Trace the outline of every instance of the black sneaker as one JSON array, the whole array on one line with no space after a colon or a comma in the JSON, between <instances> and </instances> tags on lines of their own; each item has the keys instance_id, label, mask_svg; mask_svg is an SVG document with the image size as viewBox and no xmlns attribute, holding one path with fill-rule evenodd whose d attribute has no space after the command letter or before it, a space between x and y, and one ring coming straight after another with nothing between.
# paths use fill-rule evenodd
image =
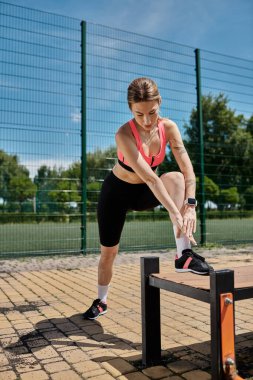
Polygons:
<instances>
[{"instance_id":1,"label":"black sneaker","mask_svg":"<svg viewBox=\"0 0 253 380\"><path fill-rule=\"evenodd\" d=\"M205 260L205 258L192 251L191 249L186 249L182 251L182 256L179 258L175 260L175 266L176 272L191 272L197 274L204 275L208 275L213 269Z\"/></svg>"},{"instance_id":2,"label":"black sneaker","mask_svg":"<svg viewBox=\"0 0 253 380\"><path fill-rule=\"evenodd\" d=\"M101 299L95 299L90 308L84 313L83 312L83 317L86 319L93 320L97 319L100 315L103 315L107 313L107 305L104 303L99 300Z\"/></svg>"}]
</instances>

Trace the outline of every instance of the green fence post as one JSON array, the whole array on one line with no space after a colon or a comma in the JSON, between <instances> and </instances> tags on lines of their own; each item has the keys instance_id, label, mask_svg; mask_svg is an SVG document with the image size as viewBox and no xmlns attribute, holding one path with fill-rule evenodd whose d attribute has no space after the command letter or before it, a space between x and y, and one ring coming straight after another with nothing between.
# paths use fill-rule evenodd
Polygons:
<instances>
[{"instance_id":1,"label":"green fence post","mask_svg":"<svg viewBox=\"0 0 253 380\"><path fill-rule=\"evenodd\" d=\"M86 211L87 194L86 187L86 126L86 22L82 20L81 25L81 189L82 187L81 194L81 247L81 252L86 255L87 241L87 234Z\"/></svg>"},{"instance_id":2,"label":"green fence post","mask_svg":"<svg viewBox=\"0 0 253 380\"><path fill-rule=\"evenodd\" d=\"M199 159L200 165L200 175L199 179L200 189L199 205L200 211L200 219L201 239L200 243L202 245L206 243L206 221L205 198L205 192L204 177L205 173L204 166L204 139L202 113L202 106L201 83L201 79L200 56L200 50L195 48L196 75L196 79L197 101L197 125L199 133L199 145L200 161Z\"/></svg>"}]
</instances>

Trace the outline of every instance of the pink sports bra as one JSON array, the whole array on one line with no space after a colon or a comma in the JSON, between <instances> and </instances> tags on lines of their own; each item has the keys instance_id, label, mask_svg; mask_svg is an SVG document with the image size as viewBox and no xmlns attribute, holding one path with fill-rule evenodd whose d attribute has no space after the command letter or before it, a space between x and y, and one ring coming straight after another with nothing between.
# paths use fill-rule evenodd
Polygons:
<instances>
[{"instance_id":1,"label":"pink sports bra","mask_svg":"<svg viewBox=\"0 0 253 380\"><path fill-rule=\"evenodd\" d=\"M152 170L156 170L157 166L162 163L165 157L166 144L165 131L164 126L161 120L158 121L158 128L160 139L161 144L160 146L160 150L158 154L154 156L147 156L144 152L142 146L142 142L140 136L133 120L130 120L129 123L132 132L134 136L136 141L137 149L138 149L145 160L150 166ZM134 172L134 171L125 160L123 154L118 150L117 152L119 164L124 168L129 171Z\"/></svg>"}]
</instances>

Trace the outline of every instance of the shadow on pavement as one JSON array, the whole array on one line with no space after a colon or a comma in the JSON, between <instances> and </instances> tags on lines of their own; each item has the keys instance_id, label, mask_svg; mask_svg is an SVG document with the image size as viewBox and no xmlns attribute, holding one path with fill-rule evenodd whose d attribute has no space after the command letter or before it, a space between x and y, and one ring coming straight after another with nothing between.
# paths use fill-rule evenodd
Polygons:
<instances>
[{"instance_id":1,"label":"shadow on pavement","mask_svg":"<svg viewBox=\"0 0 253 380\"><path fill-rule=\"evenodd\" d=\"M75 314L67 318L54 318L42 320L34 325L34 329L21 335L15 343L10 344L4 347L4 349L18 355L22 352L21 346L24 348L24 353L34 352L48 346L55 346L56 349L62 346L90 347L91 349L98 348L106 348L107 346L114 349L128 349L133 348L134 343L126 339L121 339L112 334L105 333L101 323L97 321L85 320L83 319L82 314ZM123 341L126 345L121 345ZM139 343L135 345L141 345Z\"/></svg>"},{"instance_id":2,"label":"shadow on pavement","mask_svg":"<svg viewBox=\"0 0 253 380\"><path fill-rule=\"evenodd\" d=\"M100 322L96 321L84 320L81 314L75 314L67 318L54 318L42 320L35 325L33 330L21 334L15 342L5 346L4 349L14 356L17 355L21 360L22 354L36 352L48 346L57 348L68 346L73 346L77 348L90 348L90 350L105 350L105 355L101 355L101 352L89 359L98 362L112 361L118 356L132 364L138 371L143 369L141 358L138 351L134 355L129 354L111 355L109 350L114 349L125 351L136 349L141 347L141 338L139 343L134 343L126 339L121 338L116 335L105 333L103 327ZM207 341L186 346L179 346L170 348L164 352L163 365L183 360L192 364L195 368L210 372L210 362L211 358L210 351L210 341ZM236 348L237 366L240 375L246 378L253 374L253 332L236 335Z\"/></svg>"}]
</instances>

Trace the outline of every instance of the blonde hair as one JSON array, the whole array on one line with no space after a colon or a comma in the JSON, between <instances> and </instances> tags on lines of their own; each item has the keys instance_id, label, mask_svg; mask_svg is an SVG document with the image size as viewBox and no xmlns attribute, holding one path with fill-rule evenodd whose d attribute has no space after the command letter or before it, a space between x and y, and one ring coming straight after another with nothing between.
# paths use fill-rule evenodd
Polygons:
<instances>
[{"instance_id":1,"label":"blonde hair","mask_svg":"<svg viewBox=\"0 0 253 380\"><path fill-rule=\"evenodd\" d=\"M129 108L131 109L132 104L135 103L149 101L157 100L160 105L161 101L161 98L157 85L153 80L148 78L143 77L141 78L137 78L133 80L130 84L128 88L127 97Z\"/></svg>"}]
</instances>

